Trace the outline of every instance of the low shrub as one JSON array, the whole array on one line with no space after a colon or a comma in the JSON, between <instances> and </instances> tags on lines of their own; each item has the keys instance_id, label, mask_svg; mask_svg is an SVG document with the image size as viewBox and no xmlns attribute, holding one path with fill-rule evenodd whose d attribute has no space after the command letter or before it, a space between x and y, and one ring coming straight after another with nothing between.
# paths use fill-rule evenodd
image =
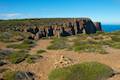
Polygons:
<instances>
[{"instance_id":1,"label":"low shrub","mask_svg":"<svg viewBox=\"0 0 120 80\"><path fill-rule=\"evenodd\" d=\"M12 44L7 46L8 48L21 49L30 49L30 48L35 46L35 41L31 40L25 40L20 44Z\"/></svg>"},{"instance_id":2,"label":"low shrub","mask_svg":"<svg viewBox=\"0 0 120 80\"><path fill-rule=\"evenodd\" d=\"M78 64L63 68L56 69L52 71L49 75L49 80L103 80L103 79L105 80L113 75L113 70L109 67L103 64L96 62L83 62L85 63Z\"/></svg>"},{"instance_id":3,"label":"low shrub","mask_svg":"<svg viewBox=\"0 0 120 80\"><path fill-rule=\"evenodd\" d=\"M51 43L52 44L48 46L47 49L54 50L64 49L70 46L67 44L67 39L65 38L56 38L54 39L53 40Z\"/></svg>"},{"instance_id":4,"label":"low shrub","mask_svg":"<svg viewBox=\"0 0 120 80\"><path fill-rule=\"evenodd\" d=\"M120 49L120 42L117 42L112 40L110 41L102 41L101 44L105 45L109 45L108 46L116 49Z\"/></svg>"},{"instance_id":5,"label":"low shrub","mask_svg":"<svg viewBox=\"0 0 120 80\"><path fill-rule=\"evenodd\" d=\"M29 55L26 59L27 63L31 64L36 62L38 59L42 58L42 56L38 55Z\"/></svg>"},{"instance_id":6,"label":"low shrub","mask_svg":"<svg viewBox=\"0 0 120 80\"><path fill-rule=\"evenodd\" d=\"M14 64L15 64L19 63L23 61L27 58L28 54L27 54L22 51L17 51L19 52L13 52L9 57L9 61Z\"/></svg>"},{"instance_id":7,"label":"low shrub","mask_svg":"<svg viewBox=\"0 0 120 80\"><path fill-rule=\"evenodd\" d=\"M15 80L15 76L16 72L10 71L8 71L4 73L3 78L3 79L8 80Z\"/></svg>"},{"instance_id":8,"label":"low shrub","mask_svg":"<svg viewBox=\"0 0 120 80\"><path fill-rule=\"evenodd\" d=\"M0 59L7 59L8 58L10 54L12 54L13 51L9 49L3 49L5 50L0 50Z\"/></svg>"},{"instance_id":9,"label":"low shrub","mask_svg":"<svg viewBox=\"0 0 120 80\"><path fill-rule=\"evenodd\" d=\"M97 52L102 54L106 54L107 53L103 48L102 46L104 45L101 45L101 43L90 40L80 40L78 41L79 40L75 41L73 46L73 50L79 52Z\"/></svg>"},{"instance_id":10,"label":"low shrub","mask_svg":"<svg viewBox=\"0 0 120 80\"><path fill-rule=\"evenodd\" d=\"M118 49L120 49L120 42L113 42L115 43L111 43L110 47Z\"/></svg>"},{"instance_id":11,"label":"low shrub","mask_svg":"<svg viewBox=\"0 0 120 80\"><path fill-rule=\"evenodd\" d=\"M0 32L0 41L5 42L16 42L21 41L27 39L30 34L26 32L25 34L25 32L21 32L17 31L18 32L14 31L9 31L7 32Z\"/></svg>"},{"instance_id":12,"label":"low shrub","mask_svg":"<svg viewBox=\"0 0 120 80\"><path fill-rule=\"evenodd\" d=\"M8 71L4 73L3 78L5 80L34 80L34 74L30 72L26 72L18 71Z\"/></svg>"},{"instance_id":13,"label":"low shrub","mask_svg":"<svg viewBox=\"0 0 120 80\"><path fill-rule=\"evenodd\" d=\"M120 36L113 36L111 37L113 41L118 42L120 42Z\"/></svg>"},{"instance_id":14,"label":"low shrub","mask_svg":"<svg viewBox=\"0 0 120 80\"><path fill-rule=\"evenodd\" d=\"M37 54L41 54L46 52L46 50L43 50L41 49L37 51Z\"/></svg>"}]
</instances>

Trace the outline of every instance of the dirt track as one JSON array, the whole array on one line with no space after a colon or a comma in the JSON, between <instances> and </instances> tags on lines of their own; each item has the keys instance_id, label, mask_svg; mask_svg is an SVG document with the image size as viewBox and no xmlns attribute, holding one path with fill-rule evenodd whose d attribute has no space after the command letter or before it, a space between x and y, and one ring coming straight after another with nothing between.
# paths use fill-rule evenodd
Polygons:
<instances>
[{"instance_id":1,"label":"dirt track","mask_svg":"<svg viewBox=\"0 0 120 80\"><path fill-rule=\"evenodd\" d=\"M90 61L96 61L107 65L111 67L115 70L120 71L120 50L118 50L110 48L106 48L106 50L110 53L108 54L89 53L78 53L73 51L59 50L47 50L47 52L43 54L41 55L43 55L43 59L40 59L37 63L33 64L29 64L23 63L25 62L15 65L11 64L4 67L9 67L10 69L15 70L30 71L36 74L36 80L48 80L48 75L51 70L54 69L54 68L56 61L60 59L61 55L65 55L64 56L69 58L72 59L72 64L81 63L81 62ZM50 43L51 40L40 40L39 42L38 40L37 46L31 49L30 54L33 54L37 52L37 50L42 49L46 49L46 48ZM117 75L112 78L107 80L120 80L120 75Z\"/></svg>"}]
</instances>

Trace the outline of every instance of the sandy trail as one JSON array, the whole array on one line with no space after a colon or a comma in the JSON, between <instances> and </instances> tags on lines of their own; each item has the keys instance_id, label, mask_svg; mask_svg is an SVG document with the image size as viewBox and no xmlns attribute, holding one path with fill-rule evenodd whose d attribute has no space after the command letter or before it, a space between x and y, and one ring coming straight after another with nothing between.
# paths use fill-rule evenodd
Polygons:
<instances>
[{"instance_id":1,"label":"sandy trail","mask_svg":"<svg viewBox=\"0 0 120 80\"><path fill-rule=\"evenodd\" d=\"M47 46L50 44L51 40L40 40L36 43L38 44L30 50L30 54L34 54L38 52L37 51L41 49L46 50Z\"/></svg>"},{"instance_id":2,"label":"sandy trail","mask_svg":"<svg viewBox=\"0 0 120 80\"><path fill-rule=\"evenodd\" d=\"M69 58L72 59L73 63L71 64L75 64L88 61L96 61L107 65L111 67L115 70L120 71L120 50L118 50L110 48L106 48L106 50L110 53L108 54L89 53L78 53L73 51L59 50L47 50L47 53L42 54L43 56L43 58L39 60L39 61L34 64L30 64L24 63L25 62L16 65L12 64L10 64L3 67L7 67L13 70L31 71L31 72L35 73L36 77L36 80L48 80L48 75L50 72L50 71L54 69L55 63L56 61L60 59L61 55L65 55L64 56ZM42 49L46 49L46 48L50 43L51 40L41 40L39 41L38 41L37 45L38 43L38 45L32 49L31 49L30 53L36 53L36 51L37 51L42 48ZM107 80L120 80L120 75L117 75L115 76L110 79Z\"/></svg>"},{"instance_id":3,"label":"sandy trail","mask_svg":"<svg viewBox=\"0 0 120 80\"><path fill-rule=\"evenodd\" d=\"M4 43L0 42L0 49L4 49L6 46Z\"/></svg>"}]
</instances>

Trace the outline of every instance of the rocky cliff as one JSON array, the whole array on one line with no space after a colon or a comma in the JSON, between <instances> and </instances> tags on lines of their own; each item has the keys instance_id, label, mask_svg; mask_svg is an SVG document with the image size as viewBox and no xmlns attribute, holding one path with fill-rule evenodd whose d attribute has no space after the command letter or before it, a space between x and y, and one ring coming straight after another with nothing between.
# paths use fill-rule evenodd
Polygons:
<instances>
[{"instance_id":1,"label":"rocky cliff","mask_svg":"<svg viewBox=\"0 0 120 80\"><path fill-rule=\"evenodd\" d=\"M96 33L96 31L102 31L101 25L100 22L92 22L92 20L88 18L44 18L40 19L31 19L15 20L6 20L0 21L0 31L14 30L15 31L28 32L32 33L32 37L31 35L30 38L36 37L38 38L55 36L67 36L79 34L83 33L90 34Z\"/></svg>"}]
</instances>

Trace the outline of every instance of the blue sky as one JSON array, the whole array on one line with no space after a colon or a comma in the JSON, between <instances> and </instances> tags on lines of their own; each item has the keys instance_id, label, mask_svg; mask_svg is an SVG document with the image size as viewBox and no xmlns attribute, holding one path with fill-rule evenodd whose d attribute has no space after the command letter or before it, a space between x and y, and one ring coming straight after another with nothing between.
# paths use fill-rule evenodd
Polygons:
<instances>
[{"instance_id":1,"label":"blue sky","mask_svg":"<svg viewBox=\"0 0 120 80\"><path fill-rule=\"evenodd\" d=\"M94 21L101 21L103 23L110 23L119 24L120 22L120 0L0 0L0 19L7 19L30 18L37 18L60 17L89 17Z\"/></svg>"}]
</instances>

